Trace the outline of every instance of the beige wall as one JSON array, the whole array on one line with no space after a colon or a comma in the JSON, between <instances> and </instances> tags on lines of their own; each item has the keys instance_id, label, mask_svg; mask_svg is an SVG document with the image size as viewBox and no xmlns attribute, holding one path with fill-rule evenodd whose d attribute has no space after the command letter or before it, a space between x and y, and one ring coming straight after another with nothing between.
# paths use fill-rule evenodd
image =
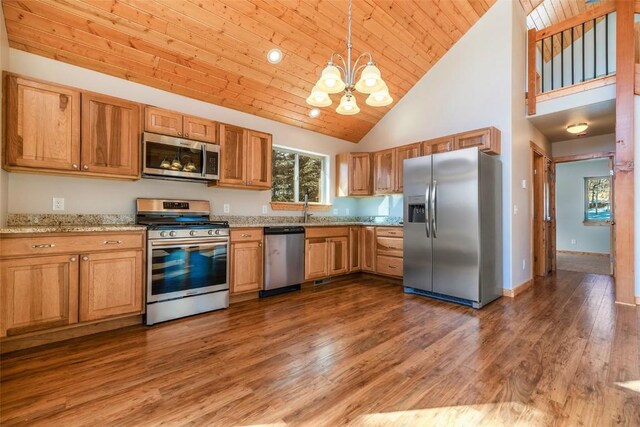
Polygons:
<instances>
[{"instance_id":1,"label":"beige wall","mask_svg":"<svg viewBox=\"0 0 640 427\"><path fill-rule=\"evenodd\" d=\"M602 152L611 152L615 151L615 134L611 134L594 136L552 143L552 157L558 157L587 154Z\"/></svg>"},{"instance_id":2,"label":"beige wall","mask_svg":"<svg viewBox=\"0 0 640 427\"><path fill-rule=\"evenodd\" d=\"M193 198L208 199L213 203L214 213L223 214L223 204L230 204L230 214L241 215L262 215L262 207L269 204L271 192L207 188L204 184L144 179L136 182L12 173L8 175L8 212L13 213L51 213L53 196L65 198L65 213L133 213L135 197ZM208 103L195 100L67 64L13 49L9 49L10 70L16 73L157 106L271 133L275 144L304 150L329 156L329 176L333 177L334 157L337 153L356 149L353 143ZM339 215L356 214L357 203L356 199L333 199L333 192L328 191ZM272 212L268 214L292 214L289 212Z\"/></svg>"}]
</instances>

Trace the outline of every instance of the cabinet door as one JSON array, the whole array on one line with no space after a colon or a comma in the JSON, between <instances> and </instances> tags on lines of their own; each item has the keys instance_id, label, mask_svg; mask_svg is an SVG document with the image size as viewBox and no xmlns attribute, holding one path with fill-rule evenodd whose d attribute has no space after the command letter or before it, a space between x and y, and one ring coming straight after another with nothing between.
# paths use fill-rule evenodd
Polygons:
<instances>
[{"instance_id":1,"label":"cabinet door","mask_svg":"<svg viewBox=\"0 0 640 427\"><path fill-rule=\"evenodd\" d=\"M328 268L328 246L327 239L321 239L306 239L305 244L305 279L308 280L327 277L329 275Z\"/></svg>"},{"instance_id":2,"label":"cabinet door","mask_svg":"<svg viewBox=\"0 0 640 427\"><path fill-rule=\"evenodd\" d=\"M246 185L246 172L245 168L246 164L245 160L246 152L246 133L244 129L237 127L222 124L219 126L220 132L219 138L220 142L221 159L220 178L219 183L223 184L243 186Z\"/></svg>"},{"instance_id":3,"label":"cabinet door","mask_svg":"<svg viewBox=\"0 0 640 427\"><path fill-rule=\"evenodd\" d=\"M217 140L216 135L216 123L210 120L191 116L183 116L183 125L184 137L189 139L212 143L216 143Z\"/></svg>"},{"instance_id":4,"label":"cabinet door","mask_svg":"<svg viewBox=\"0 0 640 427\"><path fill-rule=\"evenodd\" d=\"M329 247L329 275L331 276L349 273L349 256L348 245L349 239L345 237L328 238L327 240Z\"/></svg>"},{"instance_id":5,"label":"cabinet door","mask_svg":"<svg viewBox=\"0 0 640 427\"><path fill-rule=\"evenodd\" d=\"M403 193L403 162L405 159L409 159L421 156L421 150L420 143L416 143L396 148L395 165L395 192L399 193Z\"/></svg>"},{"instance_id":6,"label":"cabinet door","mask_svg":"<svg viewBox=\"0 0 640 427\"><path fill-rule=\"evenodd\" d=\"M395 187L394 182L394 167L395 149L389 149L373 153L374 163L374 194L381 194L392 193Z\"/></svg>"},{"instance_id":7,"label":"cabinet door","mask_svg":"<svg viewBox=\"0 0 640 427\"><path fill-rule=\"evenodd\" d=\"M350 227L349 234L349 271L359 271L361 263L360 246L361 227Z\"/></svg>"},{"instance_id":8,"label":"cabinet door","mask_svg":"<svg viewBox=\"0 0 640 427\"><path fill-rule=\"evenodd\" d=\"M500 134L498 130L494 128L485 128L456 135L454 139L454 148L455 150L479 146L481 151L488 152L494 154L500 154Z\"/></svg>"},{"instance_id":9,"label":"cabinet door","mask_svg":"<svg viewBox=\"0 0 640 427\"><path fill-rule=\"evenodd\" d=\"M13 166L55 170L79 170L80 158L80 92L70 89L31 81L10 75L7 79L7 103L6 124L7 128L6 165Z\"/></svg>"},{"instance_id":10,"label":"cabinet door","mask_svg":"<svg viewBox=\"0 0 640 427\"><path fill-rule=\"evenodd\" d=\"M375 231L375 227L362 227L361 231L360 242L361 266L361 270L371 272L375 271L376 250Z\"/></svg>"},{"instance_id":11,"label":"cabinet door","mask_svg":"<svg viewBox=\"0 0 640 427\"><path fill-rule=\"evenodd\" d=\"M350 155L349 176L349 195L357 196L370 195L371 193L371 155L368 153L354 153Z\"/></svg>"},{"instance_id":12,"label":"cabinet door","mask_svg":"<svg viewBox=\"0 0 640 427\"><path fill-rule=\"evenodd\" d=\"M449 136L447 137L439 138L432 140L426 142L430 144L430 150L431 154L446 152L453 150L453 136Z\"/></svg>"},{"instance_id":13,"label":"cabinet door","mask_svg":"<svg viewBox=\"0 0 640 427\"><path fill-rule=\"evenodd\" d=\"M0 261L0 336L11 336L55 327L59 327L77 323L78 319L78 255L66 255L25 258Z\"/></svg>"},{"instance_id":14,"label":"cabinet door","mask_svg":"<svg viewBox=\"0 0 640 427\"><path fill-rule=\"evenodd\" d=\"M166 135L182 137L183 133L183 116L179 113L158 108L149 106L147 106L145 110L145 131Z\"/></svg>"},{"instance_id":15,"label":"cabinet door","mask_svg":"<svg viewBox=\"0 0 640 427\"><path fill-rule=\"evenodd\" d=\"M271 135L254 131L247 131L247 185L252 187L265 188L271 188L272 180L272 139Z\"/></svg>"},{"instance_id":16,"label":"cabinet door","mask_svg":"<svg viewBox=\"0 0 640 427\"><path fill-rule=\"evenodd\" d=\"M230 293L234 294L253 291L260 291L263 287L263 255L262 242L255 241L251 242L231 243L230 274Z\"/></svg>"},{"instance_id":17,"label":"cabinet door","mask_svg":"<svg viewBox=\"0 0 640 427\"><path fill-rule=\"evenodd\" d=\"M92 321L120 315L142 313L143 280L142 259L142 251L117 251L108 253L89 253L81 256L80 279L80 321Z\"/></svg>"},{"instance_id":18,"label":"cabinet door","mask_svg":"<svg viewBox=\"0 0 640 427\"><path fill-rule=\"evenodd\" d=\"M140 169L139 158L141 125L140 108L138 104L97 94L82 93L82 135L81 148L82 170L91 173L108 174L137 177Z\"/></svg>"}]
</instances>

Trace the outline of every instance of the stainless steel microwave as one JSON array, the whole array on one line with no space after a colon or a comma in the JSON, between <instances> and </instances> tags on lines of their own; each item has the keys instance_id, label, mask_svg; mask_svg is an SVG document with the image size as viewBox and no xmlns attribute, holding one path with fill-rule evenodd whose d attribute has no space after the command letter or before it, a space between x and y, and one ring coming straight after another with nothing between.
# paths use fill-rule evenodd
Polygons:
<instances>
[{"instance_id":1,"label":"stainless steel microwave","mask_svg":"<svg viewBox=\"0 0 640 427\"><path fill-rule=\"evenodd\" d=\"M220 147L214 144L152 133L146 131L143 135L142 147L143 161L142 175L148 177L177 180L202 181L210 181L219 179Z\"/></svg>"}]
</instances>

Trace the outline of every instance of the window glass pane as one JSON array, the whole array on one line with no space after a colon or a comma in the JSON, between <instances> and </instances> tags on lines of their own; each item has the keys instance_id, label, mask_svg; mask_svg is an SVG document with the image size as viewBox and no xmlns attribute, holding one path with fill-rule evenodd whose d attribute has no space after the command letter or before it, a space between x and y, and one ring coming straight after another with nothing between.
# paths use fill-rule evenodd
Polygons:
<instances>
[{"instance_id":1,"label":"window glass pane","mask_svg":"<svg viewBox=\"0 0 640 427\"><path fill-rule=\"evenodd\" d=\"M294 202L295 178L295 154L290 152L273 149L272 164L272 201L277 202Z\"/></svg>"},{"instance_id":2,"label":"window glass pane","mask_svg":"<svg viewBox=\"0 0 640 427\"><path fill-rule=\"evenodd\" d=\"M308 197L308 201L320 203L321 199L321 184L323 161L319 158L302 155L299 155L299 201L304 201L305 193Z\"/></svg>"},{"instance_id":3,"label":"window glass pane","mask_svg":"<svg viewBox=\"0 0 640 427\"><path fill-rule=\"evenodd\" d=\"M610 188L611 184L610 177L591 177L585 179L585 220L590 221L611 221L611 205Z\"/></svg>"}]
</instances>

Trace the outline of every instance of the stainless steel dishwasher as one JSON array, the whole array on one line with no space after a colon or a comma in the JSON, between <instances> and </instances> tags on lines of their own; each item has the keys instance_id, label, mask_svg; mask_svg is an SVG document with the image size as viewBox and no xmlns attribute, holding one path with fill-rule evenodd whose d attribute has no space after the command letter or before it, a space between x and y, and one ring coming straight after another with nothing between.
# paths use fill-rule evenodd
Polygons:
<instances>
[{"instance_id":1,"label":"stainless steel dishwasher","mask_svg":"<svg viewBox=\"0 0 640 427\"><path fill-rule=\"evenodd\" d=\"M260 292L260 297L264 297L294 290L300 290L300 285L304 280L304 227L294 226L274 226L264 228L265 242L264 253L265 257L264 272L264 290Z\"/></svg>"}]
</instances>

